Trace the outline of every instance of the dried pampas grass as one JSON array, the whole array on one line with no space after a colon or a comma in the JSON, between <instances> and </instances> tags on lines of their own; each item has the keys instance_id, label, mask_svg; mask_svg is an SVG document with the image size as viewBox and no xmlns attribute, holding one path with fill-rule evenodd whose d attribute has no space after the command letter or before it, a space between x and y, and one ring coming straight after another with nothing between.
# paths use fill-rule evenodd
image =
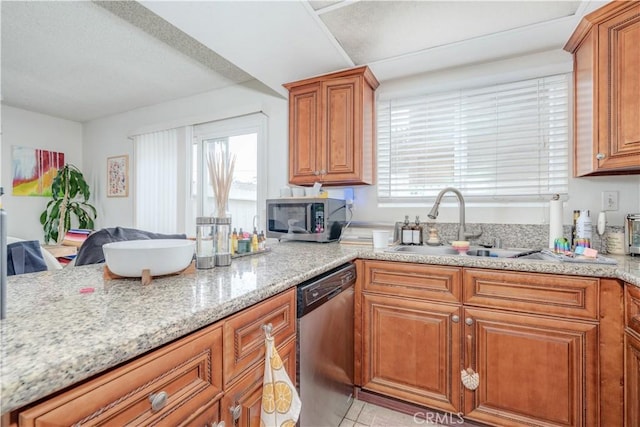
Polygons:
<instances>
[{"instance_id":1,"label":"dried pampas grass","mask_svg":"<svg viewBox=\"0 0 640 427\"><path fill-rule=\"evenodd\" d=\"M233 172L236 158L235 155L231 156L223 156L221 152L217 151L208 153L208 169L215 200L217 211L216 215L219 217L226 217L228 200L230 189L233 179Z\"/></svg>"}]
</instances>

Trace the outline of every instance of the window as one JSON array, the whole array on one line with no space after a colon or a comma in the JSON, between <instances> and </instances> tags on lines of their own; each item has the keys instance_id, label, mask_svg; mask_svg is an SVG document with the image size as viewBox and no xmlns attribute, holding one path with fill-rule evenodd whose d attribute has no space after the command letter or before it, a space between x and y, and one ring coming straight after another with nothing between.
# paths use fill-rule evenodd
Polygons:
<instances>
[{"instance_id":1,"label":"window","mask_svg":"<svg viewBox=\"0 0 640 427\"><path fill-rule=\"evenodd\" d=\"M195 220L197 216L212 216L215 210L213 192L209 179L207 160L208 152L218 150L236 156L233 180L229 198L229 210L232 220L232 227L249 231L260 224L257 219L263 210L258 208L264 205L266 186L265 146L266 118L262 113L142 135L134 136L136 175L135 224L137 228L155 232L168 233L182 232L192 236L195 232Z\"/></svg>"},{"instance_id":2,"label":"window","mask_svg":"<svg viewBox=\"0 0 640 427\"><path fill-rule=\"evenodd\" d=\"M440 190L448 186L456 186L468 199L483 201L542 200L553 194L566 194L568 190L569 88L570 75L562 74L494 86L378 102L378 203L419 202L435 197Z\"/></svg>"}]
</instances>

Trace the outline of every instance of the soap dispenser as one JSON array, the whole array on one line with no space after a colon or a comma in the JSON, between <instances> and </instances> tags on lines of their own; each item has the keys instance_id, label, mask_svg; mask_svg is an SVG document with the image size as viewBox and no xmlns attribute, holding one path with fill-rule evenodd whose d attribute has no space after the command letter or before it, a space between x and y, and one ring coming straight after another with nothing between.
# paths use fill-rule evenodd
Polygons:
<instances>
[{"instance_id":1,"label":"soap dispenser","mask_svg":"<svg viewBox=\"0 0 640 427\"><path fill-rule=\"evenodd\" d=\"M406 245L411 245L413 242L413 231L411 226L409 222L409 216L407 215L406 214L404 223L401 229L401 244Z\"/></svg>"}]
</instances>

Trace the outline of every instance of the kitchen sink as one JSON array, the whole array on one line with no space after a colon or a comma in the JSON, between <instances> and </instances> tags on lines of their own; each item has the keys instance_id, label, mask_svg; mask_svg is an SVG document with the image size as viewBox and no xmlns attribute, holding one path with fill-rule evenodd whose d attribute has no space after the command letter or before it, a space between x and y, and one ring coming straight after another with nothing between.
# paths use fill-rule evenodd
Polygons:
<instances>
[{"instance_id":1,"label":"kitchen sink","mask_svg":"<svg viewBox=\"0 0 640 427\"><path fill-rule=\"evenodd\" d=\"M507 249L499 248L486 248L478 246L471 246L465 255L470 256L475 256L501 258L543 259L547 259L538 251L524 248L511 248ZM449 246L403 246L399 245L390 248L385 251L391 253L405 253L425 255L444 256L460 256L456 250Z\"/></svg>"},{"instance_id":2,"label":"kitchen sink","mask_svg":"<svg viewBox=\"0 0 640 427\"><path fill-rule=\"evenodd\" d=\"M409 253L425 255L458 255L457 251L451 247L447 246L406 246L398 245L400 246L395 246L388 249L384 252L405 253Z\"/></svg>"}]
</instances>

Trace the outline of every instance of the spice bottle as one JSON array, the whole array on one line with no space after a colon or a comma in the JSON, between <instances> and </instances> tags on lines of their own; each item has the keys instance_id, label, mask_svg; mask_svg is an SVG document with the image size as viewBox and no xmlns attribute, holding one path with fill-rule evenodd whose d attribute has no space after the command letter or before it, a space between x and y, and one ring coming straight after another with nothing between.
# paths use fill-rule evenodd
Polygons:
<instances>
[{"instance_id":1,"label":"spice bottle","mask_svg":"<svg viewBox=\"0 0 640 427\"><path fill-rule=\"evenodd\" d=\"M237 253L238 247L238 234L236 229L234 226L233 231L231 237L231 254L234 255Z\"/></svg>"},{"instance_id":2,"label":"spice bottle","mask_svg":"<svg viewBox=\"0 0 640 427\"><path fill-rule=\"evenodd\" d=\"M410 225L409 220L409 216L407 215L406 214L404 223L401 229L401 244L406 245L411 245L413 242L413 231L411 226Z\"/></svg>"},{"instance_id":3,"label":"spice bottle","mask_svg":"<svg viewBox=\"0 0 640 427\"><path fill-rule=\"evenodd\" d=\"M423 243L423 227L420 223L419 216L416 216L415 223L413 227L412 228L412 243L415 245L422 245Z\"/></svg>"},{"instance_id":4,"label":"spice bottle","mask_svg":"<svg viewBox=\"0 0 640 427\"><path fill-rule=\"evenodd\" d=\"M257 252L259 249L259 245L257 229L254 227L252 236L251 241L251 252Z\"/></svg>"}]
</instances>

